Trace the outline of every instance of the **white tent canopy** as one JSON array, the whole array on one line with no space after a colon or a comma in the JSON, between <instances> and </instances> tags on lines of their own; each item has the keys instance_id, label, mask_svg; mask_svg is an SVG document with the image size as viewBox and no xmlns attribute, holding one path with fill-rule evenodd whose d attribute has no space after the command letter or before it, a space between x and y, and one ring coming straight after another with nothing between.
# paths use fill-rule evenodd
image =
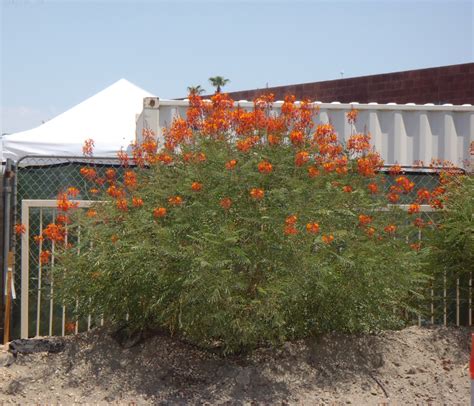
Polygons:
<instances>
[{"instance_id":1,"label":"white tent canopy","mask_svg":"<svg viewBox=\"0 0 474 406\"><path fill-rule=\"evenodd\" d=\"M29 130L4 136L0 142L0 158L3 163L8 157L16 161L28 155L67 156L82 156L82 148L86 139L93 139L95 144L93 155L103 157L116 157L116 153L122 148L126 149L136 138L136 117L143 109L143 98L153 95L124 79L120 80L79 104L36 128Z\"/></svg>"}]
</instances>

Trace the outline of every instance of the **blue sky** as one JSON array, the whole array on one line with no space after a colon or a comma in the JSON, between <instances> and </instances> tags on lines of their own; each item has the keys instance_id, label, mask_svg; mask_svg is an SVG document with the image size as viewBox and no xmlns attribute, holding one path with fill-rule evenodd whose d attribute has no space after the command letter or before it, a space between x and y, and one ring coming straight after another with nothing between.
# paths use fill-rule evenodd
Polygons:
<instances>
[{"instance_id":1,"label":"blue sky","mask_svg":"<svg viewBox=\"0 0 474 406\"><path fill-rule=\"evenodd\" d=\"M32 128L66 110L123 77L162 98L184 97L187 86L201 84L207 91L212 89L207 80L210 76L221 75L232 80L225 90L231 91L278 85L326 80L339 78L342 69L347 77L469 62L474 61L473 1L452 0L412 1L315 1L282 0L226 1L117 1L1 0L1 133L8 133Z\"/></svg>"}]
</instances>

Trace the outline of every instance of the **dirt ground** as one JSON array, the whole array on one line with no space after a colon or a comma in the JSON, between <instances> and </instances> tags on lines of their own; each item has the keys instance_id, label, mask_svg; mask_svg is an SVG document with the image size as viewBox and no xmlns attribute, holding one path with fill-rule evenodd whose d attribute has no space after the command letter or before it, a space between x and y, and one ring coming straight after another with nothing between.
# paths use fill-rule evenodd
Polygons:
<instances>
[{"instance_id":1,"label":"dirt ground","mask_svg":"<svg viewBox=\"0 0 474 406\"><path fill-rule=\"evenodd\" d=\"M346 336L342 335L327 335L317 339L287 343L279 349L259 349L252 354L225 358L196 348L164 335L156 335L131 348L124 349L104 331L99 330L64 338L65 348L58 354L40 353L26 355L18 354L16 359L2 347L0 370L0 399L5 404L164 404L182 405L189 404L296 404L313 405L354 404L358 405L457 404L469 405L470 382L468 365L470 349L470 330L460 328L427 328L411 327L401 331L387 332L377 335Z\"/></svg>"}]
</instances>

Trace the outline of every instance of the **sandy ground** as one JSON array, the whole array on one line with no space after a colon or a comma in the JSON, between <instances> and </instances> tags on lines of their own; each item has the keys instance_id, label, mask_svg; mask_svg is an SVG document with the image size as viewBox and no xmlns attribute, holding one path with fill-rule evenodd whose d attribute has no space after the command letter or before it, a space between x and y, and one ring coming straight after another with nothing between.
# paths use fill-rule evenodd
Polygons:
<instances>
[{"instance_id":1,"label":"sandy ground","mask_svg":"<svg viewBox=\"0 0 474 406\"><path fill-rule=\"evenodd\" d=\"M5 404L170 404L237 404L296 404L313 405L354 404L359 405L456 404L469 405L470 382L468 365L470 330L460 328L424 328L413 327L400 331L360 336L326 335L317 339L287 343L279 349L259 349L252 354L225 358L196 348L164 335L156 335L129 349L124 349L104 331L99 330L64 338L65 348L58 354L38 353L27 355L19 354L15 359L2 348L0 368L0 399Z\"/></svg>"}]
</instances>

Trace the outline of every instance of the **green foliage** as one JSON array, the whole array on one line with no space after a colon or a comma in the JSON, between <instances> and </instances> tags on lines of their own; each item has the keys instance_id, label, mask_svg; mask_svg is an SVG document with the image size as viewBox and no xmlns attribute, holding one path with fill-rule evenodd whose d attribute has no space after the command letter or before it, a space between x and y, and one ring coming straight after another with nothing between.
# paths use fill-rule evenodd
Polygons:
<instances>
[{"instance_id":1,"label":"green foliage","mask_svg":"<svg viewBox=\"0 0 474 406\"><path fill-rule=\"evenodd\" d=\"M435 274L446 273L447 277L453 280L469 272L474 271L474 177L467 175L457 176L452 178L447 188L447 192L446 207L438 213L438 217L437 221L440 226L428 232L424 238L430 250L429 263L430 272Z\"/></svg>"},{"instance_id":2,"label":"green foliage","mask_svg":"<svg viewBox=\"0 0 474 406\"><path fill-rule=\"evenodd\" d=\"M129 193L127 211L118 209L115 200L105 195L106 203L95 205L98 215L91 218L79 210L69 229L71 236L80 233L80 240L74 247L63 252L55 269L55 286L64 301L77 309L79 315L102 315L113 322L122 322L127 316L131 328L162 327L199 346L210 347L219 343L227 353L329 331L360 332L400 326L403 322L401 315L424 278L419 271L421 254L410 249L406 241L418 232L407 223L406 213L399 210L377 211L386 205L384 197L368 193L367 183L382 183L380 176L365 178L352 168L348 174L326 173L313 177L308 176L307 166L295 166L295 149L290 145L258 145L244 153L225 141L203 138L185 148L172 165L158 164L138 171L138 186ZM285 221L289 215L297 215L296 235L285 234ZM371 216L374 235L368 235L367 228L359 224L360 214ZM198 152L208 157L204 162L185 162L181 157ZM263 160L270 162L274 169L269 173L260 173L257 166ZM253 199L249 192L253 188L262 188L265 194L262 200ZM320 233L311 234L306 231L306 223L318 222ZM153 209L167 207L167 216L154 218ZM398 225L395 235L387 234L383 228L390 223ZM183 197L183 205L169 205L169 196ZM143 198L144 207L132 207L131 196ZM230 209L221 208L220 200L227 197L233 200ZM229 171L224 164L233 159L238 160L235 168ZM202 191L193 191L192 182L202 182ZM335 237L329 245L323 241L322 235ZM353 193L343 192L343 185L351 185Z\"/></svg>"}]
</instances>

